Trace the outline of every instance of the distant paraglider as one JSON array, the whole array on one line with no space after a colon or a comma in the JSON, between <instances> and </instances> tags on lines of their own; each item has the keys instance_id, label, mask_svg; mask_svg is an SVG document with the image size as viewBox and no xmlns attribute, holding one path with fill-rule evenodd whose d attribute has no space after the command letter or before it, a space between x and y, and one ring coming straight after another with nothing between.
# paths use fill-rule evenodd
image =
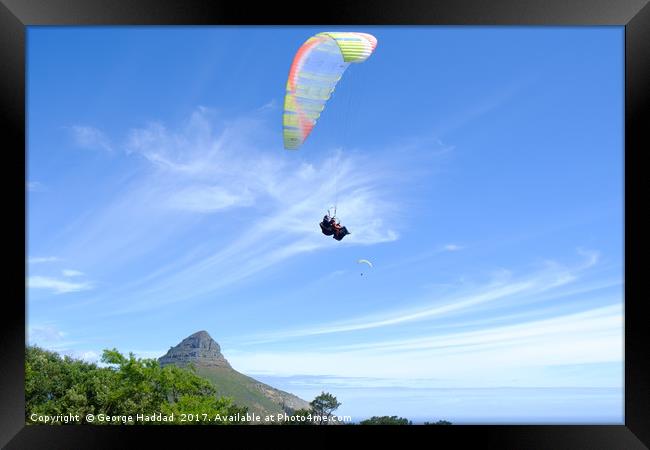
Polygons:
<instances>
[{"instance_id":1,"label":"distant paraglider","mask_svg":"<svg viewBox=\"0 0 650 450\"><path fill-rule=\"evenodd\" d=\"M371 269L373 266L373 265L369 260L365 259L360 259L356 262L359 264L367 264ZM361 276L363 276L363 272L362 271Z\"/></svg>"}]
</instances>

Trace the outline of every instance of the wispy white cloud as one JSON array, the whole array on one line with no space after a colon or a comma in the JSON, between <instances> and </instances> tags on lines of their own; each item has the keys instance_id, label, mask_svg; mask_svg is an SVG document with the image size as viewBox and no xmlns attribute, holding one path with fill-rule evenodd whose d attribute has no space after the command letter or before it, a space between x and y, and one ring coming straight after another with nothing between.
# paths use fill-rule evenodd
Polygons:
<instances>
[{"instance_id":1,"label":"wispy white cloud","mask_svg":"<svg viewBox=\"0 0 650 450\"><path fill-rule=\"evenodd\" d=\"M182 189L172 194L169 199L169 205L173 208L190 211L207 213L214 212L236 206L252 206L254 199L252 194L247 190L240 191L232 190L228 190L220 186L194 186Z\"/></svg>"},{"instance_id":2,"label":"wispy white cloud","mask_svg":"<svg viewBox=\"0 0 650 450\"><path fill-rule=\"evenodd\" d=\"M450 243L448 244L438 245L431 249L426 250L420 253L406 255L400 258L397 258L392 262L384 266L387 270L389 268L392 269L412 265L416 263L426 261L445 253L451 253L467 249L469 246Z\"/></svg>"},{"instance_id":3,"label":"wispy white cloud","mask_svg":"<svg viewBox=\"0 0 650 450\"><path fill-rule=\"evenodd\" d=\"M581 256L585 257L585 261L582 267L586 269L595 265L600 261L602 255L598 251L581 248L578 248L577 251Z\"/></svg>"},{"instance_id":4,"label":"wispy white cloud","mask_svg":"<svg viewBox=\"0 0 650 450\"><path fill-rule=\"evenodd\" d=\"M271 100L263 105L256 110L259 112L264 112L273 110L277 109L278 105L278 103L275 99L271 99Z\"/></svg>"},{"instance_id":5,"label":"wispy white cloud","mask_svg":"<svg viewBox=\"0 0 650 450\"><path fill-rule=\"evenodd\" d=\"M113 152L113 148L107 136L100 130L94 127L90 126L74 125L69 128L72 134L75 144L82 148L94 150L101 150L109 152Z\"/></svg>"},{"instance_id":6,"label":"wispy white cloud","mask_svg":"<svg viewBox=\"0 0 650 450\"><path fill-rule=\"evenodd\" d=\"M99 363L101 354L94 350L80 349L81 342L70 339L69 333L62 331L56 323L52 322L38 322L40 323L28 324L26 331L26 340L29 346L37 346L46 350L56 352L61 356L65 356L90 363Z\"/></svg>"},{"instance_id":7,"label":"wispy white cloud","mask_svg":"<svg viewBox=\"0 0 650 450\"><path fill-rule=\"evenodd\" d=\"M82 276L85 274L83 272L76 270L68 269L64 269L62 272L63 276L68 277L77 277Z\"/></svg>"},{"instance_id":8,"label":"wispy white cloud","mask_svg":"<svg viewBox=\"0 0 650 450\"><path fill-rule=\"evenodd\" d=\"M41 182L35 181L28 181L30 182L26 182L26 189L30 192L41 192L45 190L45 186Z\"/></svg>"},{"instance_id":9,"label":"wispy white cloud","mask_svg":"<svg viewBox=\"0 0 650 450\"><path fill-rule=\"evenodd\" d=\"M76 340L72 340L67 332L65 332L54 322L46 321L48 322L38 322L28 324L26 331L26 340L29 345L33 345L62 354L67 351L74 351L73 348L81 343Z\"/></svg>"},{"instance_id":10,"label":"wispy white cloud","mask_svg":"<svg viewBox=\"0 0 650 450\"><path fill-rule=\"evenodd\" d=\"M573 333L580 334L608 328L615 330L622 325L622 305L607 306L535 321L527 321L513 325L497 327L488 327L474 331L433 335L424 337L370 343L343 345L338 348L343 349L386 351L406 351L432 349L454 353L470 350L479 351L498 348L501 344L515 342L519 345L527 345L536 340L542 340L547 336L557 333Z\"/></svg>"},{"instance_id":11,"label":"wispy white cloud","mask_svg":"<svg viewBox=\"0 0 650 450\"><path fill-rule=\"evenodd\" d=\"M515 97L524 89L531 85L535 81L532 79L523 79L504 86L502 88L486 94L483 98L473 99L473 104L467 105L457 112L449 114L439 123L435 127L436 136L444 136L451 132L455 131L484 116L497 110Z\"/></svg>"},{"instance_id":12,"label":"wispy white cloud","mask_svg":"<svg viewBox=\"0 0 650 450\"><path fill-rule=\"evenodd\" d=\"M613 305L547 319L520 323L516 325L491 327L476 331L449 333L434 333L414 339L384 341L345 346L322 345L309 351L277 351L231 352L228 357L231 363L243 372L259 370L262 366L268 374L291 375L298 373L309 375L325 375L343 377L377 377L401 379L402 385L410 385L410 380L431 379L430 386L448 387L455 386L475 387L513 385L546 386L588 385L589 381L571 379L569 384L560 376L548 378L545 372L549 366L603 363L623 363L622 305ZM621 385L622 381L614 374L606 381L612 385Z\"/></svg>"},{"instance_id":13,"label":"wispy white cloud","mask_svg":"<svg viewBox=\"0 0 650 450\"><path fill-rule=\"evenodd\" d=\"M87 282L79 282L75 283L50 277L40 276L30 276L27 280L27 287L31 289L40 289L49 290L56 294L60 294L83 291L88 290L93 288L92 284Z\"/></svg>"},{"instance_id":14,"label":"wispy white cloud","mask_svg":"<svg viewBox=\"0 0 650 450\"><path fill-rule=\"evenodd\" d=\"M210 214L223 224L221 229L229 230L226 214L236 208L248 219L237 227L236 239L215 244L211 253L205 242L198 243L187 254L198 253L203 257L183 258L184 264L172 262L168 270L158 271L153 277L145 275L139 292L137 279L130 284L130 293L139 300L125 303L125 309L115 308L114 312L151 308L206 294L255 274L299 254L339 246L368 245L391 242L399 238L397 215L401 207L390 188L392 166L378 158L366 159L355 154L330 151L308 163L298 153L285 151L279 143L268 144L266 119L252 116L226 122L216 120L214 112L200 107L182 126L172 129L160 123L153 123L129 133L126 148L129 155L142 157L150 163L149 170L121 197L70 234L74 245L68 251L86 258L92 257L103 262L121 260L155 249L174 236L189 232L199 217ZM317 224L324 212L338 198L338 213L352 234L339 243L320 234Z\"/></svg>"},{"instance_id":15,"label":"wispy white cloud","mask_svg":"<svg viewBox=\"0 0 650 450\"><path fill-rule=\"evenodd\" d=\"M485 304L508 301L519 302L521 298L534 297L551 290L567 285L576 280L580 272L585 270L596 264L599 259L590 252L587 261L573 268L564 266L552 261L546 261L546 267L538 272L519 279L513 278L510 271L501 270L495 273L492 281L484 285L474 287L468 292L462 292L442 298L428 299L426 306L412 306L384 313L375 313L347 321L320 325L304 328L273 333L253 338L253 342L266 342L296 337L349 332L399 325L410 322L431 319L444 315L479 308Z\"/></svg>"},{"instance_id":16,"label":"wispy white cloud","mask_svg":"<svg viewBox=\"0 0 650 450\"><path fill-rule=\"evenodd\" d=\"M34 257L28 258L28 263L31 264L37 264L55 262L61 261L61 258L52 256L48 256L50 257Z\"/></svg>"},{"instance_id":17,"label":"wispy white cloud","mask_svg":"<svg viewBox=\"0 0 650 450\"><path fill-rule=\"evenodd\" d=\"M455 146L447 144L440 139L437 134L427 134L429 135L415 136L411 136L406 139L402 138L399 143L394 144L393 147L394 151L405 153L416 152L431 156L443 156L455 150Z\"/></svg>"},{"instance_id":18,"label":"wispy white cloud","mask_svg":"<svg viewBox=\"0 0 650 450\"><path fill-rule=\"evenodd\" d=\"M345 321L324 323L308 327L269 334L247 344L267 343L282 340L279 350L260 349L258 344L252 349L241 340L239 348L229 352L228 357L233 365L244 372L283 376L295 375L336 377L341 386L369 386L373 381L365 381L364 377L374 378L377 383L385 385L385 380L398 380L397 385L408 387L468 387L529 386L622 386L623 342L623 300L608 288L622 285L620 281L576 283L591 273L600 260L596 251L580 251L581 261L569 266L546 260L541 268L522 276L505 269L494 271L492 281L482 285L469 285L454 295L414 302L396 310L373 313ZM604 290L606 298L598 307L593 301L566 308L566 303L553 300L584 294L594 301L593 293ZM607 366L596 376L589 376L589 366L595 364ZM542 307L520 309L531 301L543 302ZM549 369L573 366L571 371L557 371L550 378ZM417 323L407 334L397 326ZM309 337L323 334L338 334L327 339Z\"/></svg>"},{"instance_id":19,"label":"wispy white cloud","mask_svg":"<svg viewBox=\"0 0 650 450\"><path fill-rule=\"evenodd\" d=\"M46 324L42 325L28 326L28 342L35 344L60 344L64 338L66 334L55 326L50 324Z\"/></svg>"},{"instance_id":20,"label":"wispy white cloud","mask_svg":"<svg viewBox=\"0 0 650 450\"><path fill-rule=\"evenodd\" d=\"M256 342L265 342L296 337L357 331L403 324L408 322L426 319L478 305L482 303L501 299L531 290L536 286L533 280L528 280L504 285L491 286L482 292L436 302L436 306L419 309L411 308L382 315L376 314L358 318L354 321L349 321L324 325L308 328L270 334L259 338Z\"/></svg>"}]
</instances>

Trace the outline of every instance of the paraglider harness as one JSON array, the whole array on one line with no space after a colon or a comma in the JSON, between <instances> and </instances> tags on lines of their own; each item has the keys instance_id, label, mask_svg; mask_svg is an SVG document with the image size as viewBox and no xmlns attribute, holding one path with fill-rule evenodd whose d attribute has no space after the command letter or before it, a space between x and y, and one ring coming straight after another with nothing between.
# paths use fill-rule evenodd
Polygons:
<instances>
[{"instance_id":1,"label":"paraglider harness","mask_svg":"<svg viewBox=\"0 0 650 450\"><path fill-rule=\"evenodd\" d=\"M337 223L336 218L336 208L334 211L334 215L330 215L330 211L328 210L322 221L319 225L323 234L327 236L331 236L338 241L342 240L345 235L351 234L345 226L341 226Z\"/></svg>"}]
</instances>

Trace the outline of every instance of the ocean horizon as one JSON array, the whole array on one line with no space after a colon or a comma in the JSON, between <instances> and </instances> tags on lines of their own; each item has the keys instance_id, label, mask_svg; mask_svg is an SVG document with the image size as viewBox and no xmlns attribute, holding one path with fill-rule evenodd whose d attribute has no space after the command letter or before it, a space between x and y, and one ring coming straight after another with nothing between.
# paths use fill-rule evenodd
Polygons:
<instances>
[{"instance_id":1,"label":"ocean horizon","mask_svg":"<svg viewBox=\"0 0 650 450\"><path fill-rule=\"evenodd\" d=\"M478 425L522 425L526 424L571 425L605 424L618 425L624 424L624 391L622 387L518 387L462 388L389 386L351 387L301 384L293 377L253 375L257 379L310 401L323 391L332 393L342 405L334 413L339 416L349 416L353 424L374 416L395 416L407 418L415 424L445 420L453 424ZM430 410L429 414L422 413Z\"/></svg>"}]
</instances>

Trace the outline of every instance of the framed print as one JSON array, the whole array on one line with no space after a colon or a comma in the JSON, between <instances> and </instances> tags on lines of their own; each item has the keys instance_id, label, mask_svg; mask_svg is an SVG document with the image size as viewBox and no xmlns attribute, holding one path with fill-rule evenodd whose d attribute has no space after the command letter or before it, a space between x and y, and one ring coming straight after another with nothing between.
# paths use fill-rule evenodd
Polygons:
<instances>
[{"instance_id":1,"label":"framed print","mask_svg":"<svg viewBox=\"0 0 650 450\"><path fill-rule=\"evenodd\" d=\"M1 443L8 448L122 447L143 435L184 443L190 434L206 439L283 439L285 434L328 439L415 438L496 448L646 448L649 443L647 337L639 275L643 154L647 147L650 11L646 1L582 2L337 2L315 5L182 2L2 1L2 104L10 213L11 291L4 306Z\"/></svg>"}]
</instances>

